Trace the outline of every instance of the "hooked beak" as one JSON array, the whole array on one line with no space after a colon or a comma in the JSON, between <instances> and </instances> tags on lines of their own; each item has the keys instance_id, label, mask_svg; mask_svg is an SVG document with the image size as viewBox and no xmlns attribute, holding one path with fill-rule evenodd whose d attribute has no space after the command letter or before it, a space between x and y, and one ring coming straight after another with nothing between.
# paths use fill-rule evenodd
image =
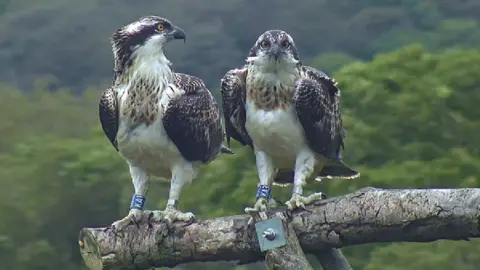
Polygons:
<instances>
[{"instance_id":1,"label":"hooked beak","mask_svg":"<svg viewBox=\"0 0 480 270\"><path fill-rule=\"evenodd\" d=\"M268 52L269 54L275 58L275 60L279 60L278 59L281 54L281 50L279 46L280 45L274 44L270 47L270 48Z\"/></svg>"},{"instance_id":2,"label":"hooked beak","mask_svg":"<svg viewBox=\"0 0 480 270\"><path fill-rule=\"evenodd\" d=\"M168 35L168 41L179 39L183 39L185 44L186 40L186 36L184 30L176 26L173 26L172 30Z\"/></svg>"}]
</instances>

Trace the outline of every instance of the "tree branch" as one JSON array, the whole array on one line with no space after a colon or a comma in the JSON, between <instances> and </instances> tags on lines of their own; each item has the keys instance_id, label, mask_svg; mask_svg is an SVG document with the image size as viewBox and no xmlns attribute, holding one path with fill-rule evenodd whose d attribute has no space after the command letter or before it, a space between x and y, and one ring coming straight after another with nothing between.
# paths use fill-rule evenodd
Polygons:
<instances>
[{"instance_id":1,"label":"tree branch","mask_svg":"<svg viewBox=\"0 0 480 270\"><path fill-rule=\"evenodd\" d=\"M326 270L352 270L352 268L345 257L341 251L341 250L334 248L330 248L316 253L315 256L320 263L323 269Z\"/></svg>"},{"instance_id":2,"label":"tree branch","mask_svg":"<svg viewBox=\"0 0 480 270\"><path fill-rule=\"evenodd\" d=\"M281 212L262 212L260 213L252 213L252 216L255 222L258 222L277 217L280 219L286 242L286 245L268 250L265 253L265 264L269 270L275 269L276 270L294 270L298 269L307 270L313 270L304 253L301 247L293 227L288 221L289 218Z\"/></svg>"},{"instance_id":3,"label":"tree branch","mask_svg":"<svg viewBox=\"0 0 480 270\"><path fill-rule=\"evenodd\" d=\"M328 248L340 248L345 246L368 243L405 241L414 242L426 242L441 239L463 240L480 237L480 189L417 189L389 190L366 188L353 193L324 200L304 211L293 212L291 223L305 253L318 253ZM188 226L178 223L168 226L163 223L144 223L126 228L123 236L116 236L110 228L85 228L80 232L79 241L81 253L90 269L146 269L152 267L172 267L183 263L205 261L237 261L247 263L263 260L264 255L260 252L253 225L247 228L248 215L238 215L198 221Z\"/></svg>"}]
</instances>

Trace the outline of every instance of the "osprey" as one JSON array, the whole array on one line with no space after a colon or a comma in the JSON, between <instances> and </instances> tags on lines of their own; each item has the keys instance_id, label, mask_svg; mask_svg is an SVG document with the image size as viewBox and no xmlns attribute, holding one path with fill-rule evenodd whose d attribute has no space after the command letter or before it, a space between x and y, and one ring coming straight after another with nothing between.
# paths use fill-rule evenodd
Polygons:
<instances>
[{"instance_id":1,"label":"osprey","mask_svg":"<svg viewBox=\"0 0 480 270\"><path fill-rule=\"evenodd\" d=\"M344 145L344 133L339 106L340 91L336 86L336 81L320 71L308 66L303 66L292 37L283 30L269 30L262 34L251 49L244 67L228 71L221 80L221 89L228 147L232 138L254 149L259 179L256 202L254 208L246 208L246 212L255 211L263 211L267 208L271 193L272 184L285 186L293 183L292 198L285 203L290 210L307 205L323 198L323 193L315 193L307 197L303 197L303 188L307 181L313 179L320 180L324 178L357 178L360 174L346 165L342 160L340 152Z\"/></svg>"},{"instance_id":2,"label":"osprey","mask_svg":"<svg viewBox=\"0 0 480 270\"><path fill-rule=\"evenodd\" d=\"M99 104L99 118L105 134L115 148L128 164L135 192L132 198L129 214L124 218L111 224L117 230L121 230L132 222L139 219L144 208L150 175L171 179L168 202L165 211L153 211L152 220L172 222L176 220L191 221L195 218L192 212L183 213L177 210L178 201L182 188L196 177L200 165L208 163L221 152L234 154L222 144L224 134L221 125L221 119L218 106L212 95L201 79L185 74L173 72L163 50L166 43L175 40L187 40L183 30L164 18L153 16L146 16L121 28L114 33L111 40L115 62L113 85L102 94Z\"/></svg>"}]
</instances>

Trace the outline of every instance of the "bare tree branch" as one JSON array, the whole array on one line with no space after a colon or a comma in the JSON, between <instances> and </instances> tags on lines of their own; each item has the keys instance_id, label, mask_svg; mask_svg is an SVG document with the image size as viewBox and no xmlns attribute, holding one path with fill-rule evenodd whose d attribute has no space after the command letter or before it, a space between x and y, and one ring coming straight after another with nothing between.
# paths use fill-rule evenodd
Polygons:
<instances>
[{"instance_id":1,"label":"bare tree branch","mask_svg":"<svg viewBox=\"0 0 480 270\"><path fill-rule=\"evenodd\" d=\"M352 268L343 254L340 249L332 248L330 248L316 253L315 256L320 263L323 269L326 270L350 270L354 269Z\"/></svg>"},{"instance_id":2,"label":"bare tree branch","mask_svg":"<svg viewBox=\"0 0 480 270\"><path fill-rule=\"evenodd\" d=\"M267 269L284 270L295 270L299 269L306 270L313 270L313 269L306 257L301 247L293 227L289 222L288 216L281 212L263 212L259 213L252 213L252 216L256 222L258 222L278 217L281 221L287 245L271 249L266 251L265 262Z\"/></svg>"},{"instance_id":3,"label":"bare tree branch","mask_svg":"<svg viewBox=\"0 0 480 270\"><path fill-rule=\"evenodd\" d=\"M441 239L463 240L480 237L480 189L415 189L389 190L366 188L353 193L324 200L304 211L292 213L292 224L305 253L318 253L328 248L340 248L346 246L366 243L406 241L413 242L426 242ZM86 228L81 230L79 243L82 255L90 269L146 269L154 266L172 267L183 263L205 261L237 261L245 263L263 260L265 256L260 252L253 226L247 227L248 215L239 215L198 221L188 226L178 223L169 227L163 223L151 223L145 222L137 226L129 226L122 237L115 235L110 228Z\"/></svg>"}]
</instances>

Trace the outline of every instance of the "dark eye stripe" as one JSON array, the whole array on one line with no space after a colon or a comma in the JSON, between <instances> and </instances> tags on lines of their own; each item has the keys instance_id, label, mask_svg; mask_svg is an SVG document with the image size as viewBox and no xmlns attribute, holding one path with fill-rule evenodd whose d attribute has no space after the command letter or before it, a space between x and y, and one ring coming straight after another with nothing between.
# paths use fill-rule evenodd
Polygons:
<instances>
[{"instance_id":1,"label":"dark eye stripe","mask_svg":"<svg viewBox=\"0 0 480 270\"><path fill-rule=\"evenodd\" d=\"M133 52L133 48L140 45L143 45L146 40L151 36L158 33L158 28L159 23L163 23L165 30L171 28L171 24L167 22L163 21L155 20L156 21L151 21L147 24L142 26L137 32L133 33L128 33L120 31L115 32L112 37L113 41L116 45L118 56L119 65L123 68L129 65L130 57Z\"/></svg>"},{"instance_id":2,"label":"dark eye stripe","mask_svg":"<svg viewBox=\"0 0 480 270\"><path fill-rule=\"evenodd\" d=\"M163 25L163 26L165 30L167 29L171 29L171 24L167 22L161 22L155 25L158 27L158 25L161 25L159 24Z\"/></svg>"}]
</instances>

